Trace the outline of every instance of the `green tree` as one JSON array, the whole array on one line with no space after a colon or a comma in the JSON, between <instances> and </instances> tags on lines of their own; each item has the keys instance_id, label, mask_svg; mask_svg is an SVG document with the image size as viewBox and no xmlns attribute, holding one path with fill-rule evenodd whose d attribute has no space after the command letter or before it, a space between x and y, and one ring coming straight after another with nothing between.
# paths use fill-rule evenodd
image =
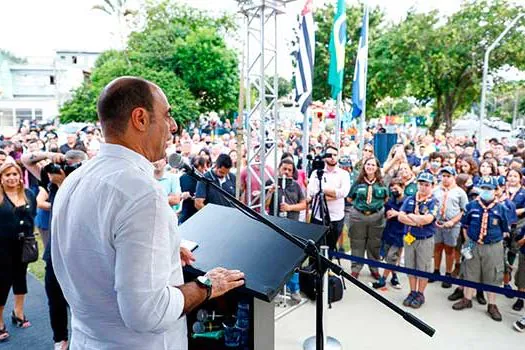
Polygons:
<instances>
[{"instance_id":1,"label":"green tree","mask_svg":"<svg viewBox=\"0 0 525 350\"><path fill-rule=\"evenodd\" d=\"M27 63L27 59L16 56L16 55L9 51L4 49L0 49L0 59L3 58L13 63L19 64L23 64Z\"/></svg>"},{"instance_id":2,"label":"green tree","mask_svg":"<svg viewBox=\"0 0 525 350\"><path fill-rule=\"evenodd\" d=\"M489 1L463 1L460 11L443 20L436 11L425 14L409 12L405 20L389 29L378 41L371 56L380 56L380 68L382 77L378 82L381 90L391 92L393 96L411 95L421 100L432 101L436 115L430 128L432 132L444 123L446 132L451 132L453 116L470 108L474 102L479 100L484 51L504 29L508 21L524 10L522 6L517 6L506 0ZM495 72L507 64L521 68L525 68L525 41L522 33L515 30L510 32L492 53L490 59L491 72Z\"/></svg>"},{"instance_id":3,"label":"green tree","mask_svg":"<svg viewBox=\"0 0 525 350\"><path fill-rule=\"evenodd\" d=\"M185 81L193 95L199 102L199 107L202 112L213 110L226 112L236 110L239 80L237 52L227 47L224 36L235 28L233 19L227 16L213 18L202 11L165 1L146 8L147 25L143 31L131 34L128 45L130 60L139 62L147 67L170 70Z\"/></svg>"},{"instance_id":4,"label":"green tree","mask_svg":"<svg viewBox=\"0 0 525 350\"><path fill-rule=\"evenodd\" d=\"M190 120L194 119L198 114L198 104L187 87L184 81L178 77L172 72L165 70L156 70L136 64L130 66L127 62L123 54L119 54L115 52L109 52L100 57L95 68L90 81L75 91L74 95L71 101L65 103L60 111L60 116L61 122L82 121L93 121L97 120L96 108L96 99L103 87L115 78L126 75L142 77L153 82L163 89L172 107L172 114L179 125L184 125Z\"/></svg>"}]
</instances>

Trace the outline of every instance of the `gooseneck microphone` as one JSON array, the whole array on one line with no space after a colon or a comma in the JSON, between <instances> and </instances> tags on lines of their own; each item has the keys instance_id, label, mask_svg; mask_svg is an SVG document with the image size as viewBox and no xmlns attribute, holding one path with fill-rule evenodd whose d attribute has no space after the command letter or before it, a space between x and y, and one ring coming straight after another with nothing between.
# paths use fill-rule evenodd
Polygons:
<instances>
[{"instance_id":1,"label":"gooseneck microphone","mask_svg":"<svg viewBox=\"0 0 525 350\"><path fill-rule=\"evenodd\" d=\"M184 170L187 173L191 174L196 173L200 175L202 175L197 171L190 165L185 162L180 154L176 153L172 153L168 158L168 164L173 168Z\"/></svg>"}]
</instances>

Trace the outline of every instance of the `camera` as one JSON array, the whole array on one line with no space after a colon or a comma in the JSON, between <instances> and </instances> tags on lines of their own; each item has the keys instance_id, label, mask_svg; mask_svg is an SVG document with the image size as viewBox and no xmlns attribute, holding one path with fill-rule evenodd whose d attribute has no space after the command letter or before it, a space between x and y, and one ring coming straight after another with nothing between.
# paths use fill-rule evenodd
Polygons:
<instances>
[{"instance_id":1,"label":"camera","mask_svg":"<svg viewBox=\"0 0 525 350\"><path fill-rule=\"evenodd\" d=\"M81 166L81 165L83 163L79 162L73 165L69 165L66 163L51 163L47 164L44 168L44 171L49 174L60 174L61 170L65 172L63 173L67 176L72 172Z\"/></svg>"},{"instance_id":2,"label":"camera","mask_svg":"<svg viewBox=\"0 0 525 350\"><path fill-rule=\"evenodd\" d=\"M307 159L312 162L311 163L311 167L312 171L315 170L324 170L325 164L324 159L332 157L330 156L332 155L325 154L321 154L319 155L314 156L310 155L307 155Z\"/></svg>"}]
</instances>

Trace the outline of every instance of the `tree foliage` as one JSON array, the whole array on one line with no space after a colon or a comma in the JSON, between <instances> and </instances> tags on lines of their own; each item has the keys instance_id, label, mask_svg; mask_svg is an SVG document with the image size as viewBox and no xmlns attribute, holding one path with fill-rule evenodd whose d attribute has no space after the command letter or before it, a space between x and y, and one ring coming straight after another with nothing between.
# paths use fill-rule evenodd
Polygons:
<instances>
[{"instance_id":1,"label":"tree foliage","mask_svg":"<svg viewBox=\"0 0 525 350\"><path fill-rule=\"evenodd\" d=\"M454 115L469 108L479 98L484 54L487 48L505 28L506 24L524 8L513 5L508 0L495 0L493 1L464 1L460 10L447 18L441 18L436 11L425 14L409 13L404 21L394 26L379 38L372 55L381 55L380 68L383 76L380 82L383 92L388 92L392 96L411 95L421 100L432 101L436 116L430 130L435 130L444 122L446 132L450 132ZM508 33L501 43L490 56L490 67L492 73L508 64L521 68L525 68L525 41L522 34L515 30Z\"/></svg>"},{"instance_id":2,"label":"tree foliage","mask_svg":"<svg viewBox=\"0 0 525 350\"><path fill-rule=\"evenodd\" d=\"M62 107L60 113L62 121L71 121L94 120L93 114L98 94L105 85L117 77L125 75L139 76L152 81L164 90L172 107L174 117L180 125L190 120L197 119L200 113L214 110L220 112L227 113L237 109L238 78L238 66L237 53L226 45L224 35L235 28L233 20L229 17L212 18L204 12L167 1L158 3L149 2L144 11L146 24L142 31L131 33L125 50L121 52L112 50L102 54L97 61L89 82L84 83L74 94L73 99ZM79 108L82 103L90 104L89 108Z\"/></svg>"}]
</instances>

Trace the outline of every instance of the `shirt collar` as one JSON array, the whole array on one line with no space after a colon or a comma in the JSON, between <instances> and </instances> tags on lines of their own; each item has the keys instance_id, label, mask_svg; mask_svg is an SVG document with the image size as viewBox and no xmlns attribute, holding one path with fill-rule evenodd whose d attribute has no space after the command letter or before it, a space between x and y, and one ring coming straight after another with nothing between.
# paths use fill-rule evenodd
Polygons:
<instances>
[{"instance_id":1,"label":"shirt collar","mask_svg":"<svg viewBox=\"0 0 525 350\"><path fill-rule=\"evenodd\" d=\"M103 156L114 157L126 160L132 163L137 166L142 170L147 173L153 175L154 171L154 165L149 161L142 155L126 147L120 145L114 144L103 143L100 147L99 156Z\"/></svg>"}]
</instances>

